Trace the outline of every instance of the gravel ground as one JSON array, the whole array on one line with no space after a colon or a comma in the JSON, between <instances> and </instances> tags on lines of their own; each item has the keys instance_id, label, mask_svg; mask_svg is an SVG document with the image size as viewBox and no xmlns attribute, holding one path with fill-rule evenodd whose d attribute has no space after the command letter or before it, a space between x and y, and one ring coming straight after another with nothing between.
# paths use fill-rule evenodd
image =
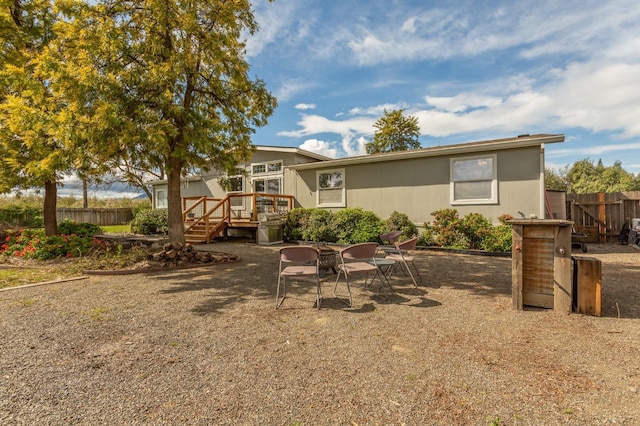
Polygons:
<instances>
[{"instance_id":1,"label":"gravel ground","mask_svg":"<svg viewBox=\"0 0 640 426\"><path fill-rule=\"evenodd\" d=\"M380 293L354 285L354 307L350 309L332 297L332 275L328 275L322 309L314 309L314 286L294 287L280 310L275 309L278 246L269 247L237 242L210 244L209 249L240 255L240 262L183 270L116 276L92 276L88 279L0 292L0 424L28 424L363 425L439 425L443 424L496 425L561 425L640 424L640 252L630 246L590 245L588 255L603 260L603 317L596 317L537 309L513 310L511 295L511 259L420 250L417 256L425 283L416 290L404 276L394 279L395 294Z\"/></svg>"}]
</instances>

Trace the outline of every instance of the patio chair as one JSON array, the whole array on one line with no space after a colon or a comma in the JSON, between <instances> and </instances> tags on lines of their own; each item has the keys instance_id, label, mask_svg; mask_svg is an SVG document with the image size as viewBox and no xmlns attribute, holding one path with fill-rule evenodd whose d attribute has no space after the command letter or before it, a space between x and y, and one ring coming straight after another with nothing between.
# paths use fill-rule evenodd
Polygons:
<instances>
[{"instance_id":1,"label":"patio chair","mask_svg":"<svg viewBox=\"0 0 640 426\"><path fill-rule=\"evenodd\" d=\"M350 280L354 275L359 274L372 272L377 273L379 271L375 256L378 244L374 242L370 243L363 243L351 245L339 251L340 263L338 266L338 273L334 288L334 296L337 297L336 292L340 276L344 274L349 296L349 306L352 307L352 296L350 288ZM377 274L383 286L385 284L381 274ZM365 279L365 289L367 287Z\"/></svg>"},{"instance_id":2,"label":"patio chair","mask_svg":"<svg viewBox=\"0 0 640 426\"><path fill-rule=\"evenodd\" d=\"M319 277L320 256L318 251L315 247L307 246L282 247L279 252L280 256L278 282L276 298L276 309L279 308L286 297L286 289L287 279L298 281L297 280L315 278L317 290L316 300L317 308L320 309L322 300L321 289ZM280 298L280 288L282 282L282 298Z\"/></svg>"},{"instance_id":3,"label":"patio chair","mask_svg":"<svg viewBox=\"0 0 640 426\"><path fill-rule=\"evenodd\" d=\"M380 238L383 244L383 245L379 246L377 250L386 252L390 250L395 250L394 244L398 241L399 237L402 235L402 231L398 230L396 230L380 235Z\"/></svg>"},{"instance_id":4,"label":"patio chair","mask_svg":"<svg viewBox=\"0 0 640 426\"><path fill-rule=\"evenodd\" d=\"M400 265L405 273L407 273L411 278L416 288L417 288L417 283L411 270L411 266L417 275L422 284L422 278L419 271L414 262L414 256L410 255L410 251L415 250L418 240L418 236L400 243L395 243L395 250L387 255L385 258L396 261L396 267L391 271L391 275L397 270L397 266Z\"/></svg>"}]
</instances>

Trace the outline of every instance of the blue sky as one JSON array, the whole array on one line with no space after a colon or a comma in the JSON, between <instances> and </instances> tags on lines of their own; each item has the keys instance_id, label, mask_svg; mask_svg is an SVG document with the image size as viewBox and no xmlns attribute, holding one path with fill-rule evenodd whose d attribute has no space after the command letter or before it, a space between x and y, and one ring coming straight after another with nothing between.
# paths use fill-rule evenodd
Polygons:
<instances>
[{"instance_id":1,"label":"blue sky","mask_svg":"<svg viewBox=\"0 0 640 426\"><path fill-rule=\"evenodd\" d=\"M564 133L566 142L546 146L547 167L560 168L586 158L609 165L619 159L626 170L640 174L640 7L637 0L596 1L588 0L483 1L353 0L328 1L314 0L259 0L252 2L261 31L247 39L247 58L252 67L251 76L264 80L269 90L278 98L279 105L268 125L258 130L252 139L255 145L294 146L336 157L364 154L364 143L373 136L375 122L386 110L402 108L419 119L423 147L540 133Z\"/></svg>"}]
</instances>

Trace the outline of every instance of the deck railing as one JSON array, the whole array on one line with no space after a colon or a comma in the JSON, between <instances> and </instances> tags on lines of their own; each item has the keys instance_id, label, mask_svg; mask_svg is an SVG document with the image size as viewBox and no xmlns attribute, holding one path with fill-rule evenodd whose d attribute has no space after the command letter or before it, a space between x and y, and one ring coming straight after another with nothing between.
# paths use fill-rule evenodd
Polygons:
<instances>
[{"instance_id":1,"label":"deck railing","mask_svg":"<svg viewBox=\"0 0 640 426\"><path fill-rule=\"evenodd\" d=\"M232 227L239 224L255 223L257 227L260 213L276 213L282 216L286 215L293 207L293 196L277 194L257 193L239 193L229 194L225 198L202 197L183 197L183 222L188 223L185 233L195 226L205 226L207 235L211 235L215 229L228 226Z\"/></svg>"}]
</instances>

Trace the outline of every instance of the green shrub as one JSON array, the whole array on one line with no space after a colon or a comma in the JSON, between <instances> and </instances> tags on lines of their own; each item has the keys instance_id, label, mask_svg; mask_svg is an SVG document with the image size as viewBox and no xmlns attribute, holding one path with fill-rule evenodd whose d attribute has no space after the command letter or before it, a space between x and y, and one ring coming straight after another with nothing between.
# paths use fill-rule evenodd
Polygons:
<instances>
[{"instance_id":1,"label":"green shrub","mask_svg":"<svg viewBox=\"0 0 640 426\"><path fill-rule=\"evenodd\" d=\"M471 213L460 219L455 209L442 209L432 213L435 220L431 223L425 223L423 232L418 243L422 245L430 245L458 249L476 249L494 252L507 252L511 250L511 226L506 223L512 217L508 215L503 215L498 218L501 224L496 226L479 213Z\"/></svg>"},{"instance_id":2,"label":"green shrub","mask_svg":"<svg viewBox=\"0 0 640 426\"><path fill-rule=\"evenodd\" d=\"M168 231L168 218L167 209L161 210L143 210L138 213L131 222L131 229L133 233L148 235L156 234L156 233Z\"/></svg>"},{"instance_id":3,"label":"green shrub","mask_svg":"<svg viewBox=\"0 0 640 426\"><path fill-rule=\"evenodd\" d=\"M392 232L390 231L398 230L402 232L402 234L399 239L400 241L404 241L412 238L418 235L418 230L415 224L411 222L406 214L394 211L389 218L385 221L385 229L383 233Z\"/></svg>"},{"instance_id":4,"label":"green shrub","mask_svg":"<svg viewBox=\"0 0 640 426\"><path fill-rule=\"evenodd\" d=\"M0 253L7 256L13 256L43 260L52 259L63 257L73 257L86 255L93 245L93 239L89 237L62 234L53 236L46 236L43 230L33 230L27 229L14 236L6 237L5 241L0 247Z\"/></svg>"},{"instance_id":5,"label":"green shrub","mask_svg":"<svg viewBox=\"0 0 640 426\"><path fill-rule=\"evenodd\" d=\"M77 223L67 219L57 225L58 234L73 235L84 237L92 237L95 235L102 233L102 229L97 225L92 224L88 223Z\"/></svg>"},{"instance_id":6,"label":"green shrub","mask_svg":"<svg viewBox=\"0 0 640 426\"><path fill-rule=\"evenodd\" d=\"M486 235L482 242L481 249L490 252L510 252L512 249L512 226L507 224L502 224L494 227L491 233Z\"/></svg>"},{"instance_id":7,"label":"green shrub","mask_svg":"<svg viewBox=\"0 0 640 426\"><path fill-rule=\"evenodd\" d=\"M446 247L462 249L468 248L466 238L462 230L461 222L456 209L442 209L433 212L434 220L432 225L428 225L428 227L433 227L432 232L434 236L435 245L442 247Z\"/></svg>"},{"instance_id":8,"label":"green shrub","mask_svg":"<svg viewBox=\"0 0 640 426\"><path fill-rule=\"evenodd\" d=\"M4 223L10 225L20 227L33 228L44 227L43 212L42 207L37 207L25 205L10 204L0 208L0 223Z\"/></svg>"},{"instance_id":9,"label":"green shrub","mask_svg":"<svg viewBox=\"0 0 640 426\"><path fill-rule=\"evenodd\" d=\"M332 220L332 213L328 210L313 208L309 210L307 220L303 225L302 232L302 240L306 241L321 242L336 242L336 236L331 226Z\"/></svg>"},{"instance_id":10,"label":"green shrub","mask_svg":"<svg viewBox=\"0 0 640 426\"><path fill-rule=\"evenodd\" d=\"M308 221L309 214L311 209L295 208L290 210L284 220L284 228L283 232L286 240L291 241L302 240L302 232Z\"/></svg>"},{"instance_id":11,"label":"green shrub","mask_svg":"<svg viewBox=\"0 0 640 426\"><path fill-rule=\"evenodd\" d=\"M380 234L384 233L385 226L385 222L383 221L371 211L365 211L360 208L349 208L340 210L334 214L331 226L337 238L337 243L348 244L352 244L368 242L379 241Z\"/></svg>"},{"instance_id":12,"label":"green shrub","mask_svg":"<svg viewBox=\"0 0 640 426\"><path fill-rule=\"evenodd\" d=\"M482 249L483 241L487 236L490 236L493 230L493 226L491 222L482 215L478 213L470 213L463 218L460 222L461 230L465 237L467 242L467 248L474 249Z\"/></svg>"}]
</instances>

